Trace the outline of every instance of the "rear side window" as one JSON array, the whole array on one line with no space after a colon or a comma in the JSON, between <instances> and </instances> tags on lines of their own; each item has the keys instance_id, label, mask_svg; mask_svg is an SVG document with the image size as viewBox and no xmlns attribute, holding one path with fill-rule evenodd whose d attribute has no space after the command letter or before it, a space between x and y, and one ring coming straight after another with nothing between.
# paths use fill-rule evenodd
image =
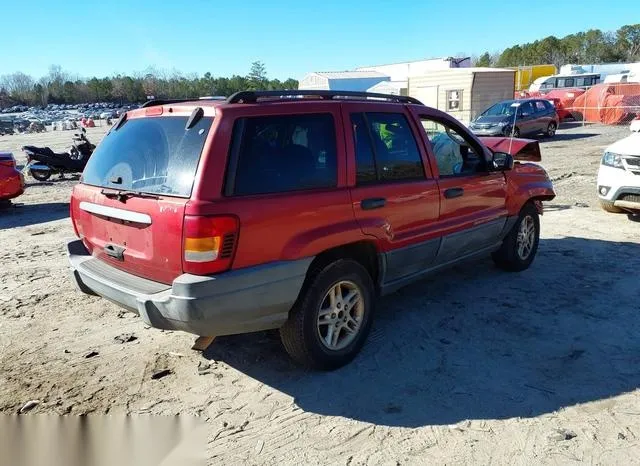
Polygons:
<instances>
[{"instance_id":1,"label":"rear side window","mask_svg":"<svg viewBox=\"0 0 640 466\"><path fill-rule=\"evenodd\" d=\"M212 123L212 117L203 117L190 129L185 129L188 117L150 117L126 120L120 128L107 134L98 146L89 160L82 176L82 183L116 189L139 191L147 193L186 197L190 196L197 167L207 135Z\"/></svg>"},{"instance_id":2,"label":"rear side window","mask_svg":"<svg viewBox=\"0 0 640 466\"><path fill-rule=\"evenodd\" d=\"M527 117L532 115L534 112L533 106L532 102L527 101L519 106L518 111L519 116L523 117Z\"/></svg>"},{"instance_id":3,"label":"rear side window","mask_svg":"<svg viewBox=\"0 0 640 466\"><path fill-rule=\"evenodd\" d=\"M406 118L402 113L367 113L365 114L355 114L351 116L356 152L357 182L361 184L378 181L383 182L411 180L417 180L425 178L422 162L415 138Z\"/></svg>"},{"instance_id":4,"label":"rear side window","mask_svg":"<svg viewBox=\"0 0 640 466\"><path fill-rule=\"evenodd\" d=\"M545 112L549 111L549 107L542 101L536 101L535 106L537 112Z\"/></svg>"},{"instance_id":5,"label":"rear side window","mask_svg":"<svg viewBox=\"0 0 640 466\"><path fill-rule=\"evenodd\" d=\"M332 114L305 114L297 115L256 117L239 119L235 122L233 143L230 154L238 159L231 164L233 173L229 173L232 183L227 183L226 194L239 195L263 194L333 187L337 186L337 154L334 121Z\"/></svg>"}]
</instances>

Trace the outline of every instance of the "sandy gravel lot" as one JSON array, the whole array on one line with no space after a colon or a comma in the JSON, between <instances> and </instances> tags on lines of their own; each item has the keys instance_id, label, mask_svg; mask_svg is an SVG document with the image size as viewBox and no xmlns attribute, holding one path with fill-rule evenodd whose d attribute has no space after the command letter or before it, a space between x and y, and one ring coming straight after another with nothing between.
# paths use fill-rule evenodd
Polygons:
<instances>
[{"instance_id":1,"label":"sandy gravel lot","mask_svg":"<svg viewBox=\"0 0 640 466\"><path fill-rule=\"evenodd\" d=\"M68 200L73 181L38 183L30 178L27 190L14 207L0 213L0 413L15 413L28 399L42 400L30 413L91 414L119 413L203 416L209 427L208 451L213 464L574 464L640 464L640 287L637 273L640 268L640 223L599 210L595 193L595 180L602 148L628 133L628 128L567 126L553 140L543 141L543 164L554 180L559 197L546 205L538 256L530 270L520 274L501 273L488 258L444 273L380 300L372 334L361 355L351 365L331 373L306 372L291 364L273 332L220 338L203 354L190 351L194 336L148 328L136 317L101 299L84 296L72 287L64 254L64 239L74 235L68 216ZM23 163L19 149L25 142L63 150L70 139L70 132L0 137L0 150L13 150ZM120 344L114 337L132 333L136 340ZM96 143L105 129L91 129L88 136ZM164 378L152 379L151 375L162 368L172 372Z\"/></svg>"}]
</instances>

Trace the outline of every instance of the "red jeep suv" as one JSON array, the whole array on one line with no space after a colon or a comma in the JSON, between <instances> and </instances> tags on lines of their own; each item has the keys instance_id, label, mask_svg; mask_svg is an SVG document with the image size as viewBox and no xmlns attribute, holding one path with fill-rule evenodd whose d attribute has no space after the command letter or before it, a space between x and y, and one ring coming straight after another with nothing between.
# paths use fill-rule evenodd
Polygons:
<instances>
[{"instance_id":1,"label":"red jeep suv","mask_svg":"<svg viewBox=\"0 0 640 466\"><path fill-rule=\"evenodd\" d=\"M208 337L279 328L286 351L297 361L310 367L328 369L346 364L359 352L371 327L376 298L463 260L491 253L497 266L510 271L524 270L532 263L538 246L541 202L556 196L546 172L537 165L513 160L541 160L537 142L502 138L479 139L455 119L410 97L338 91L249 91L236 94L225 100L152 101L123 115L97 147L72 195L71 216L78 239L67 244L75 282L84 293L99 295L140 315L146 323L156 328L181 330Z\"/></svg>"}]
</instances>

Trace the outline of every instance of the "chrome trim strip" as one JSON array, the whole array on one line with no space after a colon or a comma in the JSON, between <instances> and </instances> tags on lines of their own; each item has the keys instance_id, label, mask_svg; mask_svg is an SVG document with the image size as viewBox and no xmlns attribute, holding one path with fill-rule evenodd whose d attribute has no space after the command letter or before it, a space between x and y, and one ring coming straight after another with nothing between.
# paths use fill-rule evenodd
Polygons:
<instances>
[{"instance_id":1,"label":"chrome trim strip","mask_svg":"<svg viewBox=\"0 0 640 466\"><path fill-rule=\"evenodd\" d=\"M90 213L103 216L110 217L132 222L151 225L152 221L151 217L147 214L111 207L92 203L84 201L81 201L79 207L83 210Z\"/></svg>"}]
</instances>

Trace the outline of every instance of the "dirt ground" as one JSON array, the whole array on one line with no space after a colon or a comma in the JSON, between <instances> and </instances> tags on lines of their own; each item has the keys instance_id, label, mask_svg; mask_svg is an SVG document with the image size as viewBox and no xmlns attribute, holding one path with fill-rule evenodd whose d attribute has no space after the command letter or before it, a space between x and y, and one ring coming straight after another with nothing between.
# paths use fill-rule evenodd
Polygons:
<instances>
[{"instance_id":1,"label":"dirt ground","mask_svg":"<svg viewBox=\"0 0 640 466\"><path fill-rule=\"evenodd\" d=\"M190 351L193 335L147 328L139 318L102 299L82 295L72 287L64 253L64 239L74 235L68 216L68 199L74 181L29 182L27 190L14 207L0 213L0 413L15 413L28 399L42 401L30 413L199 415L209 426L208 452L213 464L575 464L640 464L640 289L636 272L640 269L640 224L624 216L600 211L594 190L600 154L607 145L629 133L627 128L568 125L552 140L543 140L543 164L555 181L558 197L546 205L538 256L529 271L514 275L497 270L487 258L428 279L380 300L372 334L361 355L350 365L330 374L304 371L291 364L273 332L220 338L203 354ZM64 149L70 140L70 132L0 137L0 150L12 150L23 164L21 146L27 143ZM105 128L90 129L89 138L97 142ZM113 338L131 333L136 339L121 344ZM171 372L158 380L150 376L163 368Z\"/></svg>"}]
</instances>

